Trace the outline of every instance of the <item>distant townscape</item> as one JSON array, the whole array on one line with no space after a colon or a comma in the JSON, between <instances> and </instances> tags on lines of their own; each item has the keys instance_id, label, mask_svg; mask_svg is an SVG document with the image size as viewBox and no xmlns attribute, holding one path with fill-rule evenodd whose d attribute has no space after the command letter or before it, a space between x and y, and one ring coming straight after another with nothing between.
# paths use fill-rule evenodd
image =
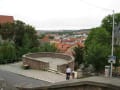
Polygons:
<instances>
[{"instance_id":1,"label":"distant townscape","mask_svg":"<svg viewBox=\"0 0 120 90\"><path fill-rule=\"evenodd\" d=\"M59 90L98 90L120 90L120 79L119 81L120 73L120 13L115 13L115 24L113 23L114 19L112 14L105 17L102 21L100 26L89 29L71 30L37 30L32 26L22 21L18 20L14 20L14 16L0 15L0 90Z\"/></svg>"},{"instance_id":2,"label":"distant townscape","mask_svg":"<svg viewBox=\"0 0 120 90\"><path fill-rule=\"evenodd\" d=\"M43 32L39 30L37 31L37 35L41 36L40 37L39 42L40 40L41 44L47 43L54 44L57 48L59 52L68 54L72 55L73 48L78 46L83 47L84 47L84 43L87 38L90 31L91 30L86 29L88 30L70 30L72 31L65 30L58 32L60 31L54 31L56 32L52 31L44 32L43 30Z\"/></svg>"}]
</instances>

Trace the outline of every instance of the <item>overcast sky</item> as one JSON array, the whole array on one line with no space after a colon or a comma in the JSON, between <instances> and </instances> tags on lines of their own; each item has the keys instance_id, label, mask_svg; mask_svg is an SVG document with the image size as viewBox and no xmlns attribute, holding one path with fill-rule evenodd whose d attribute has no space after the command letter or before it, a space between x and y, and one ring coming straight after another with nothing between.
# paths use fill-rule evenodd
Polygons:
<instances>
[{"instance_id":1,"label":"overcast sky","mask_svg":"<svg viewBox=\"0 0 120 90\"><path fill-rule=\"evenodd\" d=\"M50 30L67 29L85 29L99 26L101 23L101 21L106 15L111 14L113 9L116 11L114 12L120 12L120 0L0 0L0 15L13 15L15 20L20 20L35 27L36 29L43 30ZM108 9L105 9L106 8Z\"/></svg>"}]
</instances>

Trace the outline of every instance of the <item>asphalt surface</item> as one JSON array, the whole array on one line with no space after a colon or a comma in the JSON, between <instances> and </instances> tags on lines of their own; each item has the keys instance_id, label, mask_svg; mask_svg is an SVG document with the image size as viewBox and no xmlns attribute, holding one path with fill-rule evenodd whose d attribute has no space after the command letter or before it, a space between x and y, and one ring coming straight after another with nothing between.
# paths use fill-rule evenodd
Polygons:
<instances>
[{"instance_id":1,"label":"asphalt surface","mask_svg":"<svg viewBox=\"0 0 120 90\"><path fill-rule=\"evenodd\" d=\"M20 75L26 76L27 77L31 77L32 78L41 80L53 83L63 81L67 80L65 78L65 74L58 74L54 72L50 72L41 70L28 69L28 70L23 69L22 66L23 65L22 62L19 62L15 63L8 64L2 65L0 65L0 70L7 71Z\"/></svg>"},{"instance_id":2,"label":"asphalt surface","mask_svg":"<svg viewBox=\"0 0 120 90\"><path fill-rule=\"evenodd\" d=\"M24 87L38 87L46 85L49 85L51 83L46 81L34 79L29 77L27 77L13 73L12 72L4 71L0 70L0 78L1 78L6 82L8 86L17 87L15 86ZM10 90L15 90L13 89L7 89Z\"/></svg>"}]
</instances>

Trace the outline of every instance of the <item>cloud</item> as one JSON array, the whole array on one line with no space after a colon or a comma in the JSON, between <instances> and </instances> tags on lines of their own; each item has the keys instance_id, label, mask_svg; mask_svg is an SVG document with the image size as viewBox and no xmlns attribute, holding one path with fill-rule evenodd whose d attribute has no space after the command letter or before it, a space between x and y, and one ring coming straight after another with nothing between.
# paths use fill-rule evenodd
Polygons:
<instances>
[{"instance_id":1,"label":"cloud","mask_svg":"<svg viewBox=\"0 0 120 90\"><path fill-rule=\"evenodd\" d=\"M106 10L103 8L114 9L115 9L116 13L120 11L119 5L120 1L118 0L0 0L0 13L3 14L8 15L12 15L17 19L21 20L27 23L32 25L38 29L43 28L41 29L60 28L73 28L71 27L78 28L87 28L96 26L100 25L101 20L107 15L109 14L113 14L111 10Z\"/></svg>"}]
</instances>

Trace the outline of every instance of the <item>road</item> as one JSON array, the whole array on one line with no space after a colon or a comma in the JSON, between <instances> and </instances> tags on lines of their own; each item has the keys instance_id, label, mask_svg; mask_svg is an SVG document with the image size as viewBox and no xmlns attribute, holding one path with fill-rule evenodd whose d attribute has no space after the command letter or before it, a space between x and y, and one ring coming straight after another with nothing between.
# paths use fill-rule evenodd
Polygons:
<instances>
[{"instance_id":1,"label":"road","mask_svg":"<svg viewBox=\"0 0 120 90\"><path fill-rule=\"evenodd\" d=\"M31 87L38 87L50 84L49 82L41 80L34 79L29 77L27 77L13 73L12 72L4 71L0 70L0 78L4 79L7 84L9 84L9 85L14 87L17 86ZM12 89L11 88L11 90L12 90Z\"/></svg>"},{"instance_id":2,"label":"road","mask_svg":"<svg viewBox=\"0 0 120 90\"><path fill-rule=\"evenodd\" d=\"M32 78L41 80L54 83L57 82L65 81L66 79L65 78L65 74L59 74L46 71L40 70L36 70L32 69L24 70L25 69L21 68L22 66L22 62L18 62L16 63L7 64L3 65L0 65L0 70L7 71L21 75L28 77L31 77Z\"/></svg>"}]
</instances>

